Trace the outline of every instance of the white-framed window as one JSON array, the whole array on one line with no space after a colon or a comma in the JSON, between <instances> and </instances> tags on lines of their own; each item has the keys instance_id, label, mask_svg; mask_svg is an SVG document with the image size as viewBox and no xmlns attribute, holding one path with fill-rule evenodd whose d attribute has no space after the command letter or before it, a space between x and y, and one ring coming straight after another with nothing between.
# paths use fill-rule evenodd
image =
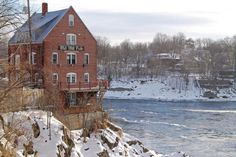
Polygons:
<instances>
[{"instance_id":1,"label":"white-framed window","mask_svg":"<svg viewBox=\"0 0 236 157\"><path fill-rule=\"evenodd\" d=\"M53 73L52 76L52 80L53 84L57 84L58 82L58 73Z\"/></svg>"},{"instance_id":2,"label":"white-framed window","mask_svg":"<svg viewBox=\"0 0 236 157\"><path fill-rule=\"evenodd\" d=\"M77 100L76 102L77 99L77 95L76 97L77 94L74 92L68 92L67 95L68 104L71 105L76 105L77 104Z\"/></svg>"},{"instance_id":3,"label":"white-framed window","mask_svg":"<svg viewBox=\"0 0 236 157\"><path fill-rule=\"evenodd\" d=\"M20 56L21 55L17 54L15 56L15 66L18 70L20 67Z\"/></svg>"},{"instance_id":4,"label":"white-framed window","mask_svg":"<svg viewBox=\"0 0 236 157\"><path fill-rule=\"evenodd\" d=\"M76 64L76 59L77 55L74 53L67 53L67 64Z\"/></svg>"},{"instance_id":5,"label":"white-framed window","mask_svg":"<svg viewBox=\"0 0 236 157\"><path fill-rule=\"evenodd\" d=\"M84 81L85 83L89 83L90 82L89 79L89 73L84 73Z\"/></svg>"},{"instance_id":6,"label":"white-framed window","mask_svg":"<svg viewBox=\"0 0 236 157\"><path fill-rule=\"evenodd\" d=\"M30 53L29 54L29 64L36 64L37 60L37 54L34 52Z\"/></svg>"},{"instance_id":7,"label":"white-framed window","mask_svg":"<svg viewBox=\"0 0 236 157\"><path fill-rule=\"evenodd\" d=\"M32 52L32 64L36 64L37 60L37 57L35 52Z\"/></svg>"},{"instance_id":8,"label":"white-framed window","mask_svg":"<svg viewBox=\"0 0 236 157\"><path fill-rule=\"evenodd\" d=\"M89 64L89 55L90 54L86 53L84 55L84 64L87 65Z\"/></svg>"},{"instance_id":9,"label":"white-framed window","mask_svg":"<svg viewBox=\"0 0 236 157\"><path fill-rule=\"evenodd\" d=\"M74 15L70 14L69 17L69 26L74 26Z\"/></svg>"},{"instance_id":10,"label":"white-framed window","mask_svg":"<svg viewBox=\"0 0 236 157\"><path fill-rule=\"evenodd\" d=\"M76 45L77 41L76 43L77 40L76 39L76 34L67 34L66 37L66 41L67 45Z\"/></svg>"},{"instance_id":11,"label":"white-framed window","mask_svg":"<svg viewBox=\"0 0 236 157\"><path fill-rule=\"evenodd\" d=\"M66 77L67 81L67 83L70 83L68 84L72 83L72 84L77 82L77 74L75 73L67 73Z\"/></svg>"},{"instance_id":12,"label":"white-framed window","mask_svg":"<svg viewBox=\"0 0 236 157\"><path fill-rule=\"evenodd\" d=\"M52 64L58 64L58 53L57 52L53 52L52 55Z\"/></svg>"}]
</instances>

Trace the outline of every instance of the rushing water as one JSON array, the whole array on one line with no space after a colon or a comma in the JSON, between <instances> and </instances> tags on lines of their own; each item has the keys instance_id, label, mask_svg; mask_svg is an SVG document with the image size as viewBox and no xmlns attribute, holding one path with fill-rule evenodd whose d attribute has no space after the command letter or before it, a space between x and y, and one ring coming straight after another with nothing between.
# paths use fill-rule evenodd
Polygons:
<instances>
[{"instance_id":1,"label":"rushing water","mask_svg":"<svg viewBox=\"0 0 236 157\"><path fill-rule=\"evenodd\" d=\"M236 157L236 102L161 102L153 100L130 100L106 99L104 102L104 106L109 113L112 121L123 128L125 132L134 136L141 140L148 147L158 152L166 154L179 151L183 151L192 156L193 157Z\"/></svg>"}]
</instances>

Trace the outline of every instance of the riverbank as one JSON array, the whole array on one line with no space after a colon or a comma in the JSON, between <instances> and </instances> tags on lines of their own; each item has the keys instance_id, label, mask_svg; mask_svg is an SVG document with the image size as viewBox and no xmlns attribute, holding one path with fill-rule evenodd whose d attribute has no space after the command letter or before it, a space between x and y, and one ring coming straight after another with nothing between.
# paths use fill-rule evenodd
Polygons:
<instances>
[{"instance_id":1,"label":"riverbank","mask_svg":"<svg viewBox=\"0 0 236 157\"><path fill-rule=\"evenodd\" d=\"M195 82L195 77L190 77L187 84L183 79L176 77L169 76L165 78L147 79L140 79L120 80L112 81L110 90L106 91L105 98L126 99L152 99L160 101L236 101L236 90L232 88L222 89L217 89L217 97L212 99L203 96L207 89L202 89L197 86Z\"/></svg>"},{"instance_id":2,"label":"riverbank","mask_svg":"<svg viewBox=\"0 0 236 157\"><path fill-rule=\"evenodd\" d=\"M61 157L65 156L70 157L116 157L120 156L135 157L151 157L149 156L158 157L186 157L186 154L181 152L173 153L166 155L161 154L147 148L138 139L123 132L123 129L109 122L109 125L105 125L101 128L98 128L92 132L86 134L82 129L70 131L66 127L66 126L59 121L54 116L47 117L47 112L34 110L32 111L23 111L12 113L1 114L0 137L1 135L0 144L6 146L5 148L0 150L0 156L5 155L9 152L9 156L23 157L26 156L32 157L39 156Z\"/></svg>"}]
</instances>

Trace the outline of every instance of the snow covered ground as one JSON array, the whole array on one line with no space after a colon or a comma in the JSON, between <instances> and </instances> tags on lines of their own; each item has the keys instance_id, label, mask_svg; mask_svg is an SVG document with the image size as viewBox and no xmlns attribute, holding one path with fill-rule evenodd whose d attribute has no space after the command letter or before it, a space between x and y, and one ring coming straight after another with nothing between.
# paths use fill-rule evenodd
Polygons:
<instances>
[{"instance_id":1,"label":"snow covered ground","mask_svg":"<svg viewBox=\"0 0 236 157\"><path fill-rule=\"evenodd\" d=\"M106 98L130 99L154 99L162 101L195 101L199 100L204 101L236 101L236 92L233 88L223 89L219 89L217 94L218 98L210 99L203 97L204 89L199 88L195 80L195 76L190 76L188 84L186 84L183 78L170 76L166 77L152 79L127 79L112 81L110 90L106 92L105 97Z\"/></svg>"},{"instance_id":2,"label":"snow covered ground","mask_svg":"<svg viewBox=\"0 0 236 157\"><path fill-rule=\"evenodd\" d=\"M62 123L52 116L50 121L51 129L47 129L47 113L42 111L25 111L23 112L9 113L1 115L0 140L0 148L5 145L12 150L17 151L15 156L19 157L23 157L26 152L29 153L27 157L97 157L95 156L104 157L116 157L120 156L129 157L186 157L188 156L181 152L179 152L167 155L160 154L148 149L140 142L135 138L127 134L123 133L124 134L118 133L113 127L108 127L103 129L99 129L95 132L91 133L88 137L84 138L82 135L83 130L68 131ZM120 128L119 127L113 124L116 128ZM2 149L0 149L0 153L2 153ZM86 142L83 142L85 138Z\"/></svg>"}]
</instances>

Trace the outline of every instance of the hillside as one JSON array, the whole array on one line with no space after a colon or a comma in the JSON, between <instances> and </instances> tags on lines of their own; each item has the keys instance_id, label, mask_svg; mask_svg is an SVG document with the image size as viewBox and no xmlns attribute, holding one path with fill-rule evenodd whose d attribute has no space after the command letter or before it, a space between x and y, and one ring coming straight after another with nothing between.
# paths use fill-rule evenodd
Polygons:
<instances>
[{"instance_id":1,"label":"hillside","mask_svg":"<svg viewBox=\"0 0 236 157\"><path fill-rule=\"evenodd\" d=\"M102 129L96 129L93 133L89 134L83 134L83 130L76 130L70 131L59 121L53 116L49 116L50 123L47 123L47 113L43 111L25 111L21 112L2 114L1 121L1 126L0 131L1 137L0 152L4 154L4 146L13 152L17 154L13 156L22 157L28 153L28 157L97 157L116 157L120 156L135 157L182 157L186 156L185 154L180 152L167 155L158 154L153 151L147 149L141 142L127 134L123 133L121 128L112 124L109 121L106 126L110 126ZM51 131L47 128L47 124L51 125ZM85 139L83 135L88 135Z\"/></svg>"},{"instance_id":2,"label":"hillside","mask_svg":"<svg viewBox=\"0 0 236 157\"><path fill-rule=\"evenodd\" d=\"M203 93L209 90L203 89L198 86L195 81L195 76L189 76L189 81L187 85L183 78L177 76L173 76L169 76L161 77L153 79L148 78L134 79L125 79L115 80L111 82L111 87L109 91L105 95L106 98L110 98L131 99L154 99L162 101L199 101L197 100L206 101L236 101L236 91L233 87L231 88L219 89L216 91L217 97L214 99L210 99L203 97Z\"/></svg>"}]
</instances>

